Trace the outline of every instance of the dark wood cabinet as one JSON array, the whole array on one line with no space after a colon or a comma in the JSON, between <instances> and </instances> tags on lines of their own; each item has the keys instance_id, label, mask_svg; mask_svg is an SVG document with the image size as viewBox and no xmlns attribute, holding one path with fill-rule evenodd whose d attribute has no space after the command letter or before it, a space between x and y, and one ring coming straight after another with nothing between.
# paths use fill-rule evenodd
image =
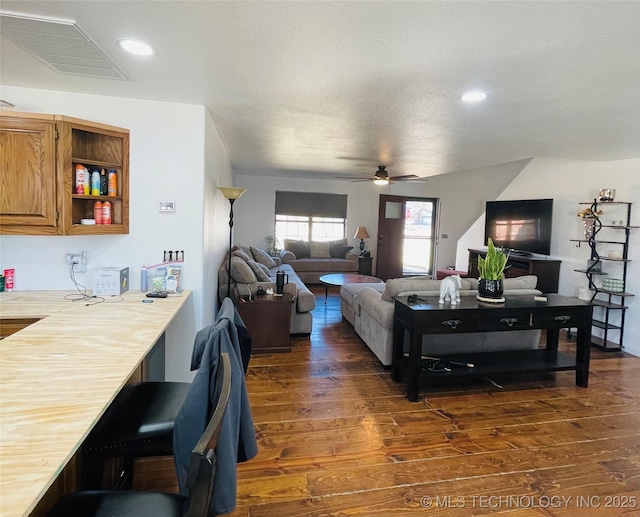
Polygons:
<instances>
[{"instance_id":1,"label":"dark wood cabinet","mask_svg":"<svg viewBox=\"0 0 640 517\"><path fill-rule=\"evenodd\" d=\"M507 264L509 267L505 271L505 278L512 278L527 275L535 275L538 277L537 288L544 293L557 293L558 289L560 268L561 261L558 260L510 255ZM478 256L486 257L486 251L469 249L469 255L468 276L472 278L478 278Z\"/></svg>"},{"instance_id":2,"label":"dark wood cabinet","mask_svg":"<svg viewBox=\"0 0 640 517\"><path fill-rule=\"evenodd\" d=\"M252 353L290 352L290 331L291 313L294 297L290 293L286 293L281 296L267 295L255 296L250 300L245 297L239 299L236 304L240 315L252 339Z\"/></svg>"}]
</instances>

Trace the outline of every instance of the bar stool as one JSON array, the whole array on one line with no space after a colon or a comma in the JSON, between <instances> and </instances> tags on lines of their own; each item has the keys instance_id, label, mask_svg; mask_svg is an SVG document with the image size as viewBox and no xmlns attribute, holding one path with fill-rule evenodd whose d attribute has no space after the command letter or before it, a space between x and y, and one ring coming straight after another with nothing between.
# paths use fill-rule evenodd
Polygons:
<instances>
[{"instance_id":1,"label":"bar stool","mask_svg":"<svg viewBox=\"0 0 640 517\"><path fill-rule=\"evenodd\" d=\"M124 462L122 470L113 488L129 488L132 484L133 463L136 458L154 456L170 456L173 452L173 432L175 419L185 399L191 384L176 382L142 382L125 386L120 392L84 442L82 451L84 472L83 481L83 489L103 489L105 459L122 457Z\"/></svg>"},{"instance_id":2,"label":"bar stool","mask_svg":"<svg viewBox=\"0 0 640 517\"><path fill-rule=\"evenodd\" d=\"M215 380L222 388L210 420L203 434L196 445L191 455L187 485L187 495L126 491L88 491L63 496L46 517L207 517L211 515L209 508L215 484L216 460L216 447L231 392L231 378L232 372L230 359L228 353L221 353L221 364Z\"/></svg>"}]
</instances>

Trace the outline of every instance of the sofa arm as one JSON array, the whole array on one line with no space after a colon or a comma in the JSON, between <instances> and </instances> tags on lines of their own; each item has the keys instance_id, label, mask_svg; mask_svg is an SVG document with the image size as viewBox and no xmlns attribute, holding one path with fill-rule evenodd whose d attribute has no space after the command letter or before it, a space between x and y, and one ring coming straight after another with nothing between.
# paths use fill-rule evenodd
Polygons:
<instances>
[{"instance_id":1,"label":"sofa arm","mask_svg":"<svg viewBox=\"0 0 640 517\"><path fill-rule=\"evenodd\" d=\"M280 259L282 264L285 264L291 261L296 259L296 255L292 252L288 250L284 249L280 251Z\"/></svg>"},{"instance_id":2,"label":"sofa arm","mask_svg":"<svg viewBox=\"0 0 640 517\"><path fill-rule=\"evenodd\" d=\"M349 252L345 257L345 259L354 261L358 261L359 255L359 253L353 252Z\"/></svg>"},{"instance_id":3,"label":"sofa arm","mask_svg":"<svg viewBox=\"0 0 640 517\"><path fill-rule=\"evenodd\" d=\"M281 265L282 263L282 261L280 257L273 257L273 256L271 257L276 264L276 267Z\"/></svg>"}]
</instances>

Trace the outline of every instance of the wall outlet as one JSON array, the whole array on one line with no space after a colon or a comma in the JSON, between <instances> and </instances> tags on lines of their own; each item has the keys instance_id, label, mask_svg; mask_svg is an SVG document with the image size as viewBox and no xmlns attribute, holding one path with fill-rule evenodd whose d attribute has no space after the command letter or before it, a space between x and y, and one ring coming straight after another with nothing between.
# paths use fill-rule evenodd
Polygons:
<instances>
[{"instance_id":1,"label":"wall outlet","mask_svg":"<svg viewBox=\"0 0 640 517\"><path fill-rule=\"evenodd\" d=\"M87 265L86 252L82 252L82 254L66 253L66 264L72 266L74 272L87 272Z\"/></svg>"}]
</instances>

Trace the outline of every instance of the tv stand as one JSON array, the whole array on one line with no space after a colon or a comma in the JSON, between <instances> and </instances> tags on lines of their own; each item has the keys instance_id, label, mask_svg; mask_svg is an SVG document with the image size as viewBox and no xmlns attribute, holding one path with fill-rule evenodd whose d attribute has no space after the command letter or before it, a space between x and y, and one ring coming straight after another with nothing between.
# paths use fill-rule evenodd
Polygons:
<instances>
[{"instance_id":1,"label":"tv stand","mask_svg":"<svg viewBox=\"0 0 640 517\"><path fill-rule=\"evenodd\" d=\"M559 275L561 261L541 258L537 258L530 256L522 256L511 253L507 261L508 269L505 270L505 278L512 278L527 275L535 275L538 277L537 288L544 293L558 293ZM486 250L481 250L469 249L468 277L479 278L478 267L478 256L486 257Z\"/></svg>"},{"instance_id":2,"label":"tv stand","mask_svg":"<svg viewBox=\"0 0 640 517\"><path fill-rule=\"evenodd\" d=\"M515 249L511 249L507 252L511 255L517 256L520 257L533 257L533 254L527 251L524 251Z\"/></svg>"}]
</instances>

